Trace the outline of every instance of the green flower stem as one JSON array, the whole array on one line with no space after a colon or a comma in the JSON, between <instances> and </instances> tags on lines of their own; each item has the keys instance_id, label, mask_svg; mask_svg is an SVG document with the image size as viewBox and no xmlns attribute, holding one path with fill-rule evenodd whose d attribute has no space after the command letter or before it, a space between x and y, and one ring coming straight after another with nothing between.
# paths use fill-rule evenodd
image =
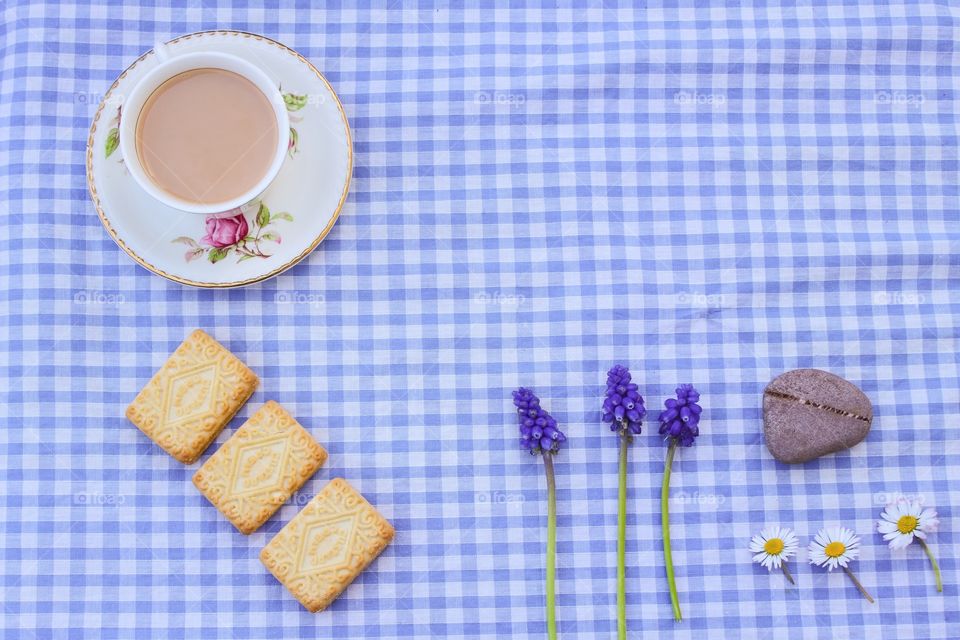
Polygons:
<instances>
[{"instance_id":1,"label":"green flower stem","mask_svg":"<svg viewBox=\"0 0 960 640\"><path fill-rule=\"evenodd\" d=\"M544 451L543 457L547 479L548 493L548 519L546 572L546 606L548 637L552 640L557 639L555 605L555 567L556 545L556 488L552 454Z\"/></svg>"},{"instance_id":2,"label":"green flower stem","mask_svg":"<svg viewBox=\"0 0 960 640\"><path fill-rule=\"evenodd\" d=\"M848 567L843 567L844 570L864 597L871 603L875 602L871 595L870 595L858 580L853 573Z\"/></svg>"},{"instance_id":3,"label":"green flower stem","mask_svg":"<svg viewBox=\"0 0 960 640\"><path fill-rule=\"evenodd\" d=\"M791 584L795 585L794 579L790 573L788 569L785 561L783 561L781 565L782 570L785 576Z\"/></svg>"},{"instance_id":4,"label":"green flower stem","mask_svg":"<svg viewBox=\"0 0 960 640\"><path fill-rule=\"evenodd\" d=\"M626 523L627 473L627 467L629 436L625 433L621 433L620 440L619 465L618 520L618 566L617 570L618 588L617 596L618 616L618 636L620 640L626 640L626 608L625 575Z\"/></svg>"},{"instance_id":5,"label":"green flower stem","mask_svg":"<svg viewBox=\"0 0 960 640\"><path fill-rule=\"evenodd\" d=\"M672 464L677 445L676 440L671 439L667 455L661 493L661 509L662 535L666 570L675 621L680 622L682 618L676 587L672 557L669 527L669 487Z\"/></svg>"},{"instance_id":6,"label":"green flower stem","mask_svg":"<svg viewBox=\"0 0 960 640\"><path fill-rule=\"evenodd\" d=\"M938 564L929 547L922 538L917 537L918 542L928 557L933 568L936 579L937 592L942 592L943 590L940 570Z\"/></svg>"}]
</instances>

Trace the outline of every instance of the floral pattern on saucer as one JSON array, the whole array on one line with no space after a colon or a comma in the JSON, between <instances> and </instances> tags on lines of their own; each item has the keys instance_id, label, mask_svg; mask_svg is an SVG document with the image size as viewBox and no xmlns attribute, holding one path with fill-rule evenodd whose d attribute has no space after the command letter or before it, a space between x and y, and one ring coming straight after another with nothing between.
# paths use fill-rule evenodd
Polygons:
<instances>
[{"instance_id":1,"label":"floral pattern on saucer","mask_svg":"<svg viewBox=\"0 0 960 640\"><path fill-rule=\"evenodd\" d=\"M292 116L293 113L302 109L307 103L308 99L308 95L299 95L288 92L282 93L287 110L290 114L289 118L291 122L300 122L303 118L300 116ZM296 127L290 126L288 149L288 154L291 159L299 152L299 134Z\"/></svg>"},{"instance_id":2,"label":"floral pattern on saucer","mask_svg":"<svg viewBox=\"0 0 960 640\"><path fill-rule=\"evenodd\" d=\"M286 212L271 213L269 208L261 201L256 214L249 224L241 207L228 212L235 215L222 215L208 216L205 221L205 235L198 240L185 236L176 237L172 242L186 245L188 249L183 257L188 263L204 255L211 264L216 264L232 254L237 256L237 263L253 258L268 259L272 254L266 253L261 243L273 242L280 245L282 238L274 229L266 230L279 221L293 222L293 216Z\"/></svg>"},{"instance_id":3,"label":"floral pattern on saucer","mask_svg":"<svg viewBox=\"0 0 960 640\"><path fill-rule=\"evenodd\" d=\"M122 105L117 107L116 113L111 123L111 127L108 132L104 146L105 154L105 158L109 158L119 147L119 130L121 117Z\"/></svg>"}]
</instances>

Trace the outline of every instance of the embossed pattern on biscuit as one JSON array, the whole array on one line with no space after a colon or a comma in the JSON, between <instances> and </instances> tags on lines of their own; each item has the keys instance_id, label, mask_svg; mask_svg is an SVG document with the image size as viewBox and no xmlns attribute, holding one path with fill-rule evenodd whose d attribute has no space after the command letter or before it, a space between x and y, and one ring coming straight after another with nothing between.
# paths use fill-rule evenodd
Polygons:
<instances>
[{"instance_id":1,"label":"embossed pattern on biscuit","mask_svg":"<svg viewBox=\"0 0 960 640\"><path fill-rule=\"evenodd\" d=\"M177 460L189 465L197 459L252 394L258 383L257 376L235 356L205 332L198 329L189 335L145 386L126 410L126 417L149 437Z\"/></svg>"},{"instance_id":2,"label":"embossed pattern on biscuit","mask_svg":"<svg viewBox=\"0 0 960 640\"><path fill-rule=\"evenodd\" d=\"M260 555L261 560L271 573L312 613L324 609L388 546L394 536L394 528L380 513L343 479L338 478L333 480L269 542Z\"/></svg>"},{"instance_id":3,"label":"embossed pattern on biscuit","mask_svg":"<svg viewBox=\"0 0 960 640\"><path fill-rule=\"evenodd\" d=\"M242 533L249 534L257 529L298 489L323 465L327 458L327 451L278 403L269 401L252 415L217 452L206 461L193 477L194 484Z\"/></svg>"}]
</instances>

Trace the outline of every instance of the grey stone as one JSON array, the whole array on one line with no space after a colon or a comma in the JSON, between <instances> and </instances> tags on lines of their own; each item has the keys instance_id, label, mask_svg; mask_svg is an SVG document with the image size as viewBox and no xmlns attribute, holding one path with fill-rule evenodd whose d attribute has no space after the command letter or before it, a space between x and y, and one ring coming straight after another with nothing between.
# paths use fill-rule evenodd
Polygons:
<instances>
[{"instance_id":1,"label":"grey stone","mask_svg":"<svg viewBox=\"0 0 960 640\"><path fill-rule=\"evenodd\" d=\"M870 430L873 414L871 402L857 386L834 374L816 369L799 369L786 372L772 380L764 390L763 401L764 436L768 449L776 459L788 464L803 463L831 453L852 447L864 440Z\"/></svg>"}]
</instances>

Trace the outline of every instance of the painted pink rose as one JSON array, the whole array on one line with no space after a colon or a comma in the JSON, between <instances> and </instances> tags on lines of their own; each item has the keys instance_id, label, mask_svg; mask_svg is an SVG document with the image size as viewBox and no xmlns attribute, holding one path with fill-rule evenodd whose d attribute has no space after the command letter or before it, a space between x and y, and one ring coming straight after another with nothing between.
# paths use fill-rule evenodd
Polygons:
<instances>
[{"instance_id":1,"label":"painted pink rose","mask_svg":"<svg viewBox=\"0 0 960 640\"><path fill-rule=\"evenodd\" d=\"M247 236L248 230L248 223L241 212L232 217L217 217L213 216L206 218L206 235L201 238L201 242L211 247L222 248L233 246Z\"/></svg>"}]
</instances>

